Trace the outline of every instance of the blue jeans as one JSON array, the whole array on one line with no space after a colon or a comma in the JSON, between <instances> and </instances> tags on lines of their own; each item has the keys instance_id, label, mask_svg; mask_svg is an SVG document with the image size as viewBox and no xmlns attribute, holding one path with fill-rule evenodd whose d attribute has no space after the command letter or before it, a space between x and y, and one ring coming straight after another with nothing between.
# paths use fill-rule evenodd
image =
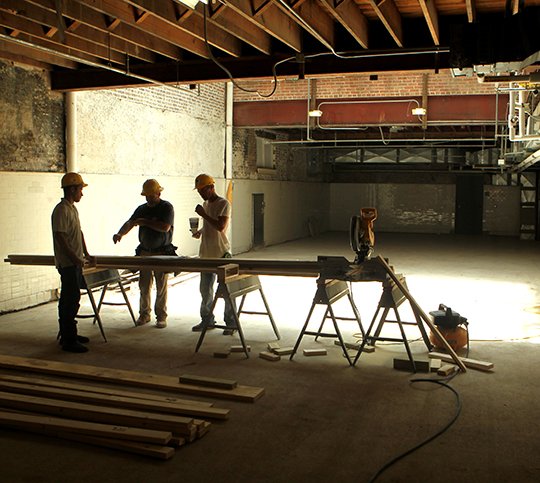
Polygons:
<instances>
[{"instance_id":1,"label":"blue jeans","mask_svg":"<svg viewBox=\"0 0 540 483\"><path fill-rule=\"evenodd\" d=\"M214 297L214 285L217 278L217 274L210 272L201 272L200 277L200 291L202 299L200 310L201 321L205 325L211 325L215 324L215 318L211 309ZM224 316L225 325L235 327L236 325L235 316L234 316L236 309L234 301L232 305L227 301L225 301ZM223 258L230 258L229 253Z\"/></svg>"},{"instance_id":2,"label":"blue jeans","mask_svg":"<svg viewBox=\"0 0 540 483\"><path fill-rule=\"evenodd\" d=\"M61 291L58 308L60 335L63 342L68 344L76 341L77 335L77 323L76 318L80 305L81 289L86 287L81 268L73 266L71 267L58 268L61 279Z\"/></svg>"}]
</instances>

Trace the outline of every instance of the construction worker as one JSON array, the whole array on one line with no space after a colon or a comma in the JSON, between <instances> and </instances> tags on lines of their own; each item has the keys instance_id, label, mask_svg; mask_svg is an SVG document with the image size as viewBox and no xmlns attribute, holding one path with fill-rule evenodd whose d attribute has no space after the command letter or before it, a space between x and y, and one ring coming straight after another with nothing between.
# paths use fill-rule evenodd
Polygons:
<instances>
[{"instance_id":1,"label":"construction worker","mask_svg":"<svg viewBox=\"0 0 540 483\"><path fill-rule=\"evenodd\" d=\"M122 226L118 232L112 237L115 244L135 226L139 226L139 244L136 250L136 256L176 255L176 247L172 245L174 218L174 210L171 203L161 199L162 186L154 179L147 179L143 185L141 195L146 197L146 203L138 206L130 218ZM156 296L154 308L157 328L165 328L167 324L167 289L168 273L161 271L154 271L146 269L141 269L139 275L140 302L139 315L136 325L141 326L151 321L151 291L154 277L156 284Z\"/></svg>"},{"instance_id":2,"label":"construction worker","mask_svg":"<svg viewBox=\"0 0 540 483\"><path fill-rule=\"evenodd\" d=\"M82 271L84 266L91 261L80 224L79 215L75 203L79 202L83 195L83 188L87 186L79 173L69 172L62 177L61 186L65 195L54 209L51 216L55 263L61 278L61 291L58 308L60 334L60 342L62 350L75 353L83 353L89 350L84 344L90 342L87 337L78 335L76 318L80 305L81 289L86 287Z\"/></svg>"},{"instance_id":3,"label":"construction worker","mask_svg":"<svg viewBox=\"0 0 540 483\"><path fill-rule=\"evenodd\" d=\"M195 178L195 188L204 201L203 205L198 204L195 209L196 213L203 218L203 224L201 230L195 231L192 236L197 239L201 239L199 254L200 258L231 258L231 248L226 232L230 220L231 206L228 200L218 195L215 190L215 180L207 174L201 174ZM191 328L194 332L201 331L205 325L207 329L213 329L215 324L214 314L211 310L214 296L214 285L216 278L216 274L211 272L201 272L200 279L200 291L202 299L200 310L201 322ZM234 315L235 307L226 302L225 306L224 317L225 324L229 327L223 331L223 335L232 335L236 326Z\"/></svg>"}]
</instances>

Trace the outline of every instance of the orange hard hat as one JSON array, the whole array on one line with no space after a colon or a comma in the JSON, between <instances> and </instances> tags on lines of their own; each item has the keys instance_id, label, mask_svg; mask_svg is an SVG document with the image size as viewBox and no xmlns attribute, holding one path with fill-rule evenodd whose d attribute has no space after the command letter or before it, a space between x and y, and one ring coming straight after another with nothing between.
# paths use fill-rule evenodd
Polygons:
<instances>
[{"instance_id":1,"label":"orange hard hat","mask_svg":"<svg viewBox=\"0 0 540 483\"><path fill-rule=\"evenodd\" d=\"M153 179L149 179L144 182L142 189L141 195L144 196L151 196L159 194L163 191L164 188L159 184L157 180Z\"/></svg>"},{"instance_id":2,"label":"orange hard hat","mask_svg":"<svg viewBox=\"0 0 540 483\"><path fill-rule=\"evenodd\" d=\"M73 172L67 172L62 178L61 183L61 187L63 188L71 186L76 186L81 185L84 187L88 186L83 180L80 174Z\"/></svg>"},{"instance_id":3,"label":"orange hard hat","mask_svg":"<svg viewBox=\"0 0 540 483\"><path fill-rule=\"evenodd\" d=\"M207 174L199 174L195 179L195 188L193 189L198 189L196 190L202 189L207 186L215 184L215 182L214 178Z\"/></svg>"}]
</instances>

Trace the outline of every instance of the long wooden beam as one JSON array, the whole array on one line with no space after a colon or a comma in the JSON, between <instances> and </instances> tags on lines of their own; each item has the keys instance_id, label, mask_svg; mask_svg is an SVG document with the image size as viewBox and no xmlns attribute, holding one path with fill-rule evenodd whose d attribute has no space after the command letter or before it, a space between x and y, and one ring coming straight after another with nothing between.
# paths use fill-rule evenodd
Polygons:
<instances>
[{"instance_id":1,"label":"long wooden beam","mask_svg":"<svg viewBox=\"0 0 540 483\"><path fill-rule=\"evenodd\" d=\"M95 256L92 266L98 269L107 268L139 269L143 268L176 272L215 272L219 266L229 263L237 264L241 273L255 273L261 275L282 275L318 277L323 264L316 261L289 261L234 259L225 259L221 258L211 259L187 258L172 256L156 256L150 257L128 256ZM14 254L7 257L5 261L15 265L32 265L55 266L54 257L50 255L18 255Z\"/></svg>"}]
</instances>

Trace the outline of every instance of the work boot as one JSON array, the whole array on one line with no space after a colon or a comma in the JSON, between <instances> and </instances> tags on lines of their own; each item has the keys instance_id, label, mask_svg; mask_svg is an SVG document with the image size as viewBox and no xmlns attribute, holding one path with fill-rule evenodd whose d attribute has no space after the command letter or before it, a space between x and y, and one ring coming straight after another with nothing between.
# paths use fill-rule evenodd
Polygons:
<instances>
[{"instance_id":1,"label":"work boot","mask_svg":"<svg viewBox=\"0 0 540 483\"><path fill-rule=\"evenodd\" d=\"M142 326L150 322L150 318L145 316L139 316L139 317L136 322L136 326Z\"/></svg>"},{"instance_id":2,"label":"work boot","mask_svg":"<svg viewBox=\"0 0 540 483\"><path fill-rule=\"evenodd\" d=\"M83 344L85 343L89 343L90 341L91 340L87 337L79 335L77 335L76 340L78 342ZM59 343L61 345L63 345L63 340L60 336Z\"/></svg>"},{"instance_id":3,"label":"work boot","mask_svg":"<svg viewBox=\"0 0 540 483\"><path fill-rule=\"evenodd\" d=\"M201 332L205 326L206 325L202 322L192 327L192 331L195 332ZM211 323L213 324L209 324L206 326L206 330L211 330L215 328L215 323Z\"/></svg>"},{"instance_id":4,"label":"work boot","mask_svg":"<svg viewBox=\"0 0 540 483\"><path fill-rule=\"evenodd\" d=\"M88 348L77 341L76 341L68 343L64 343L62 346L62 350L65 351L75 353L83 353L88 351Z\"/></svg>"},{"instance_id":5,"label":"work boot","mask_svg":"<svg viewBox=\"0 0 540 483\"><path fill-rule=\"evenodd\" d=\"M166 328L167 326L167 321L165 320L158 320L156 323L156 327L159 328Z\"/></svg>"},{"instance_id":6,"label":"work boot","mask_svg":"<svg viewBox=\"0 0 540 483\"><path fill-rule=\"evenodd\" d=\"M223 330L223 335L233 335L235 330L236 329L228 328Z\"/></svg>"}]
</instances>

